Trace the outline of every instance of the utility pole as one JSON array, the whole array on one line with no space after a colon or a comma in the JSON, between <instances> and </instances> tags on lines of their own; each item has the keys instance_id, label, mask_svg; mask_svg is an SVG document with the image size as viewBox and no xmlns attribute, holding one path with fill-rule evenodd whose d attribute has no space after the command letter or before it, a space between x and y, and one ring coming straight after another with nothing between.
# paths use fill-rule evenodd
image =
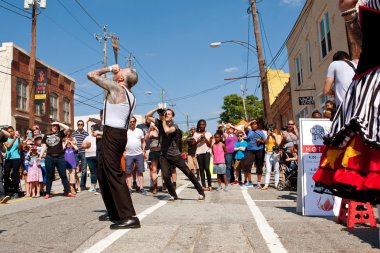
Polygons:
<instances>
[{"instance_id":1,"label":"utility pole","mask_svg":"<svg viewBox=\"0 0 380 253\"><path fill-rule=\"evenodd\" d=\"M189 117L187 113L186 116L186 121L187 127L187 131L188 133L190 129L189 128Z\"/></svg>"},{"instance_id":2,"label":"utility pole","mask_svg":"<svg viewBox=\"0 0 380 253\"><path fill-rule=\"evenodd\" d=\"M160 92L160 96L161 104L164 106L162 107L166 107L165 99L166 95L165 94L165 90L161 88Z\"/></svg>"},{"instance_id":3,"label":"utility pole","mask_svg":"<svg viewBox=\"0 0 380 253\"><path fill-rule=\"evenodd\" d=\"M109 34L107 32L107 25L104 25L103 28L103 36L96 34L94 35L95 39L99 41L99 42L103 41L103 61L105 69L108 65L107 64L107 40L111 38ZM104 98L106 97L108 92L105 89L104 92ZM104 78L108 77L107 76L106 72L104 75Z\"/></svg>"},{"instance_id":4,"label":"utility pole","mask_svg":"<svg viewBox=\"0 0 380 253\"><path fill-rule=\"evenodd\" d=\"M256 42L256 47L258 59L258 63L260 72L261 80L262 96L264 108L264 114L265 120L267 124L271 124L272 123L272 119L270 114L270 110L268 85L265 67L265 64L262 51L261 41L261 37L259 27L259 23L257 13L256 2L255 0L251 0L251 11L253 18L254 31Z\"/></svg>"},{"instance_id":5,"label":"utility pole","mask_svg":"<svg viewBox=\"0 0 380 253\"><path fill-rule=\"evenodd\" d=\"M28 107L29 111L29 128L33 128L34 123L35 125L34 104L35 99L34 96L34 89L35 91L34 82L35 73L36 51L36 38L37 18L37 14L38 4L37 0L24 0L24 7L25 9L29 9L32 4L32 20L31 43L30 57L29 66L29 78L28 82L29 90L29 103ZM46 8L46 0L41 0L40 3L40 7L42 8Z\"/></svg>"},{"instance_id":6,"label":"utility pole","mask_svg":"<svg viewBox=\"0 0 380 253\"><path fill-rule=\"evenodd\" d=\"M243 106L244 110L245 120L248 121L247 110L246 111L245 97L245 93L247 90L243 88L243 87L242 83L240 88L241 88L242 99L243 101Z\"/></svg>"}]
</instances>

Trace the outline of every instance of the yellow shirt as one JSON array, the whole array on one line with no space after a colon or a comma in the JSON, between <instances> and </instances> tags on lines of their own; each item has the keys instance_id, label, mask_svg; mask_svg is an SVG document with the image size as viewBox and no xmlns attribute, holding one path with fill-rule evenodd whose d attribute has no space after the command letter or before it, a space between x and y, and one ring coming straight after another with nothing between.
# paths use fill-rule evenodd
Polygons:
<instances>
[{"instance_id":1,"label":"yellow shirt","mask_svg":"<svg viewBox=\"0 0 380 253\"><path fill-rule=\"evenodd\" d=\"M274 137L268 136L268 143L266 145L266 150L267 152L271 152L273 151L273 147L277 145L276 140Z\"/></svg>"}]
</instances>

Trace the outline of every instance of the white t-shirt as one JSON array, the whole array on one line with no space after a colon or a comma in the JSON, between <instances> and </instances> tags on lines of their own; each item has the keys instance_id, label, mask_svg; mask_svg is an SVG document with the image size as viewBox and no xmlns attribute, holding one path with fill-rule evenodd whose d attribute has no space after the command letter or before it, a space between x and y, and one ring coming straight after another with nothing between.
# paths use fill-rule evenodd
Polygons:
<instances>
[{"instance_id":1,"label":"white t-shirt","mask_svg":"<svg viewBox=\"0 0 380 253\"><path fill-rule=\"evenodd\" d=\"M338 60L340 61L333 61L329 66L327 72L327 77L330 78L334 79L335 101L336 104L338 107L345 97L345 96L355 74L355 73L352 67L346 62L342 60ZM351 62L355 67L356 69L357 65L355 63L351 61Z\"/></svg>"},{"instance_id":2,"label":"white t-shirt","mask_svg":"<svg viewBox=\"0 0 380 253\"><path fill-rule=\"evenodd\" d=\"M206 142L204 141L202 141L197 144L196 155L200 154L204 154L208 152L211 152L211 148L207 146ZM193 138L196 140L197 140L203 135L197 132L193 134ZM205 137L208 141L211 137L211 133L207 132L205 132Z\"/></svg>"},{"instance_id":3,"label":"white t-shirt","mask_svg":"<svg viewBox=\"0 0 380 253\"><path fill-rule=\"evenodd\" d=\"M133 129L135 130L128 129L128 139L126 147L126 155L131 156L139 155L143 153L142 150L142 144L141 140L144 139L144 134L142 130L138 128Z\"/></svg>"},{"instance_id":4,"label":"white t-shirt","mask_svg":"<svg viewBox=\"0 0 380 253\"><path fill-rule=\"evenodd\" d=\"M87 149L85 149L85 157L96 157L96 137L90 135L86 137L83 141L83 143L91 143L91 147Z\"/></svg>"}]
</instances>

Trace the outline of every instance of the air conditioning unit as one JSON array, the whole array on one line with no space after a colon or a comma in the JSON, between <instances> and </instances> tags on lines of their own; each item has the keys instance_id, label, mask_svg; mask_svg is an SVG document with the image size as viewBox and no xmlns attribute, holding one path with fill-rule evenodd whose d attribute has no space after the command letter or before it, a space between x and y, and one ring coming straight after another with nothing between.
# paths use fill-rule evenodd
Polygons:
<instances>
[{"instance_id":1,"label":"air conditioning unit","mask_svg":"<svg viewBox=\"0 0 380 253\"><path fill-rule=\"evenodd\" d=\"M46 0L40 0L40 8L45 9L46 7Z\"/></svg>"},{"instance_id":2,"label":"air conditioning unit","mask_svg":"<svg viewBox=\"0 0 380 253\"><path fill-rule=\"evenodd\" d=\"M24 9L29 9L31 5L32 5L34 0L24 0ZM46 6L46 3L45 4Z\"/></svg>"}]
</instances>

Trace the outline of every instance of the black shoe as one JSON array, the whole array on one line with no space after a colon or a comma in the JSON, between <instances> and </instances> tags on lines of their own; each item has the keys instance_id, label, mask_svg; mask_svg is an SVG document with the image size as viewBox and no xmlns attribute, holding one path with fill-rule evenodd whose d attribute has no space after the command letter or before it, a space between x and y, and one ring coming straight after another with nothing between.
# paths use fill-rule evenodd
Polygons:
<instances>
[{"instance_id":1,"label":"black shoe","mask_svg":"<svg viewBox=\"0 0 380 253\"><path fill-rule=\"evenodd\" d=\"M5 197L0 197L0 203L3 204L7 203L10 199L10 196L3 196Z\"/></svg>"},{"instance_id":2,"label":"black shoe","mask_svg":"<svg viewBox=\"0 0 380 253\"><path fill-rule=\"evenodd\" d=\"M140 228L141 226L139 219L136 217L129 217L124 220L117 223L113 224L110 225L110 229L127 229Z\"/></svg>"},{"instance_id":3,"label":"black shoe","mask_svg":"<svg viewBox=\"0 0 380 253\"><path fill-rule=\"evenodd\" d=\"M135 182L134 180L132 188L136 190L138 189L137 184L136 180Z\"/></svg>"},{"instance_id":4,"label":"black shoe","mask_svg":"<svg viewBox=\"0 0 380 253\"><path fill-rule=\"evenodd\" d=\"M198 201L199 200L205 200L205 193L203 192L201 193L199 193Z\"/></svg>"},{"instance_id":5,"label":"black shoe","mask_svg":"<svg viewBox=\"0 0 380 253\"><path fill-rule=\"evenodd\" d=\"M98 217L99 221L114 221L115 219L110 218L108 214L106 214L108 213L104 214Z\"/></svg>"}]
</instances>

